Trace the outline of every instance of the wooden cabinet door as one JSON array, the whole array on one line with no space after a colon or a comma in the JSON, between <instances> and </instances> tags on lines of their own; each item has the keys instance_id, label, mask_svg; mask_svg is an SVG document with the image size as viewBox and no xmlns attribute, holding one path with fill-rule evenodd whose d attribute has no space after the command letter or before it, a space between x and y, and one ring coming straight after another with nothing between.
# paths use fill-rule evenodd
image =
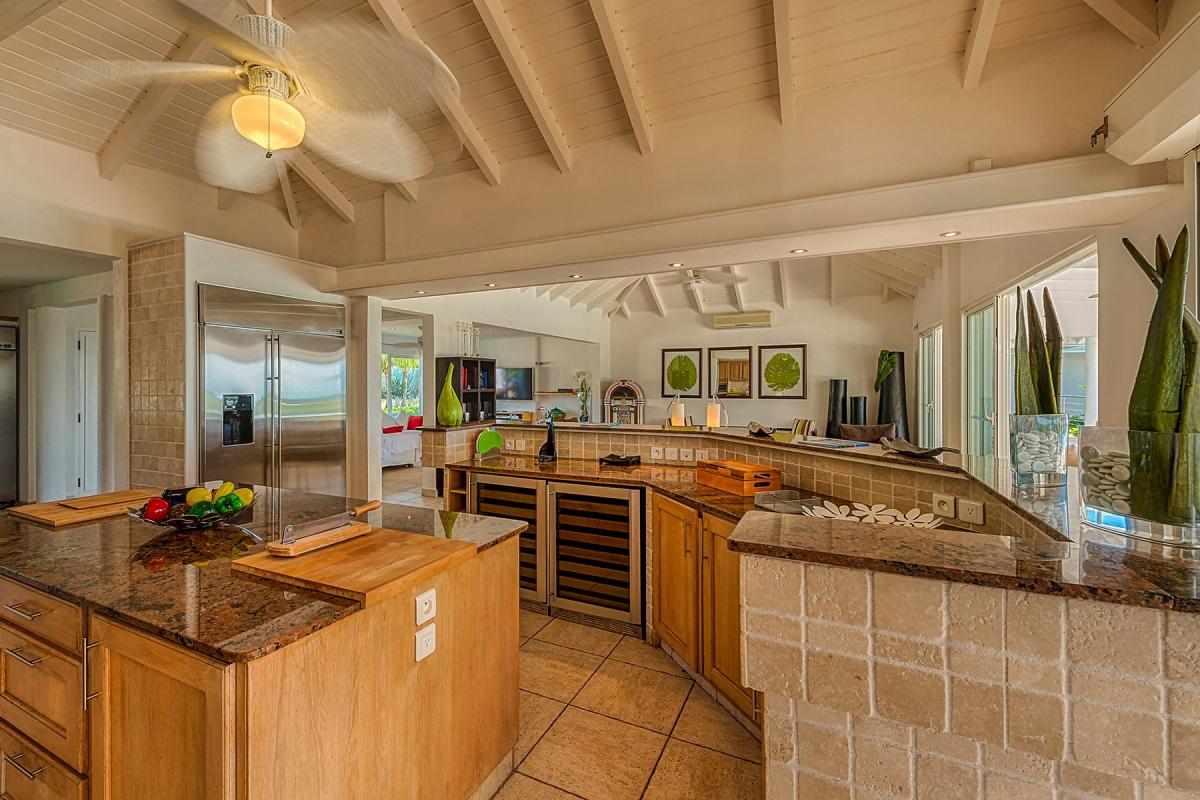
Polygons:
<instances>
[{"instance_id":1,"label":"wooden cabinet door","mask_svg":"<svg viewBox=\"0 0 1200 800\"><path fill-rule=\"evenodd\" d=\"M66 655L4 622L0 622L0 718L21 731L33 741L80 772L87 771L84 714L81 693L81 665L78 658Z\"/></svg>"},{"instance_id":2,"label":"wooden cabinet door","mask_svg":"<svg viewBox=\"0 0 1200 800\"><path fill-rule=\"evenodd\" d=\"M653 501L654 573L654 627L660 637L694 670L699 670L699 641L698 632L699 608L698 585L698 516L696 511L655 493Z\"/></svg>"},{"instance_id":3,"label":"wooden cabinet door","mask_svg":"<svg viewBox=\"0 0 1200 800\"><path fill-rule=\"evenodd\" d=\"M85 653L90 716L92 800L233 800L235 788L234 666L217 662L93 614L89 626L89 652Z\"/></svg>"},{"instance_id":4,"label":"wooden cabinet door","mask_svg":"<svg viewBox=\"0 0 1200 800\"><path fill-rule=\"evenodd\" d=\"M749 717L754 719L753 691L744 687L741 682L740 637L740 557L728 549L728 539L735 526L722 519L706 515L703 519L702 604L701 636L702 642L702 674L724 695Z\"/></svg>"}]
</instances>

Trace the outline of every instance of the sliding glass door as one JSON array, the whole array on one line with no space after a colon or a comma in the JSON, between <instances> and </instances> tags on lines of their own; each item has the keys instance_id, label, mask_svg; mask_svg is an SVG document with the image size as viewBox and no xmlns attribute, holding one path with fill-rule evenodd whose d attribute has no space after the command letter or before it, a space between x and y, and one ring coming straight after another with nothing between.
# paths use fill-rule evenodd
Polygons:
<instances>
[{"instance_id":1,"label":"sliding glass door","mask_svg":"<svg viewBox=\"0 0 1200 800\"><path fill-rule=\"evenodd\" d=\"M967 416L966 425L966 454L974 456L991 456L995 455L996 426L996 307L993 301L968 313L966 319L966 335L965 350L966 362L965 403Z\"/></svg>"},{"instance_id":2,"label":"sliding glass door","mask_svg":"<svg viewBox=\"0 0 1200 800\"><path fill-rule=\"evenodd\" d=\"M942 344L942 327L940 325L920 335L918 360L919 398L918 444L923 447L939 447L942 443Z\"/></svg>"}]
</instances>

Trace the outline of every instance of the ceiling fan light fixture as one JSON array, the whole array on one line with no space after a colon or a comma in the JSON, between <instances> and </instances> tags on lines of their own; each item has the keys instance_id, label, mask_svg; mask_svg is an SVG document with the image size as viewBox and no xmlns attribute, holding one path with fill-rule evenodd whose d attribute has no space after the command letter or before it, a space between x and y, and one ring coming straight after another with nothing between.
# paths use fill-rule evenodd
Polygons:
<instances>
[{"instance_id":1,"label":"ceiling fan light fixture","mask_svg":"<svg viewBox=\"0 0 1200 800\"><path fill-rule=\"evenodd\" d=\"M303 140L305 131L305 121L302 114L286 100L291 87L289 79L282 71L253 64L248 71L248 84L250 92L234 101L231 111L234 127L241 136L269 152L297 147Z\"/></svg>"}]
</instances>

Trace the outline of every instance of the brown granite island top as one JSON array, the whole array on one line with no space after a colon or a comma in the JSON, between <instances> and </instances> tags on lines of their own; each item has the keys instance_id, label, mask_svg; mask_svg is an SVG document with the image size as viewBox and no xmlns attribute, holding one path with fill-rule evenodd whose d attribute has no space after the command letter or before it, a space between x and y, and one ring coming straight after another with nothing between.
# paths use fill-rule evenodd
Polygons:
<instances>
[{"instance_id":1,"label":"brown granite island top","mask_svg":"<svg viewBox=\"0 0 1200 800\"><path fill-rule=\"evenodd\" d=\"M54 530L4 513L0 518L0 575L97 611L208 656L226 662L249 661L281 648L360 609L354 601L233 572L231 561L264 548L265 544L239 528L225 527L196 532L176 532L123 516ZM374 526L426 535L464 540L483 550L519 533L525 525L509 520L388 504L368 517ZM258 487L251 518L243 524L266 540L278 539L282 523L314 520L346 510L361 500Z\"/></svg>"}]
</instances>

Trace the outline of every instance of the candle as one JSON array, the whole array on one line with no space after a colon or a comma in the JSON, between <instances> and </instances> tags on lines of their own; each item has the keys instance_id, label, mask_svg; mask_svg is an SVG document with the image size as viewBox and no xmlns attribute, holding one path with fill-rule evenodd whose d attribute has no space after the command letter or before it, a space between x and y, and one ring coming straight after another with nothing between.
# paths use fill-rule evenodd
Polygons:
<instances>
[{"instance_id":1,"label":"candle","mask_svg":"<svg viewBox=\"0 0 1200 800\"><path fill-rule=\"evenodd\" d=\"M670 424L674 426L683 426L685 423L685 405L677 399L670 404Z\"/></svg>"},{"instance_id":2,"label":"candle","mask_svg":"<svg viewBox=\"0 0 1200 800\"><path fill-rule=\"evenodd\" d=\"M708 428L717 428L721 426L721 404L716 402L707 404L706 423Z\"/></svg>"}]
</instances>

